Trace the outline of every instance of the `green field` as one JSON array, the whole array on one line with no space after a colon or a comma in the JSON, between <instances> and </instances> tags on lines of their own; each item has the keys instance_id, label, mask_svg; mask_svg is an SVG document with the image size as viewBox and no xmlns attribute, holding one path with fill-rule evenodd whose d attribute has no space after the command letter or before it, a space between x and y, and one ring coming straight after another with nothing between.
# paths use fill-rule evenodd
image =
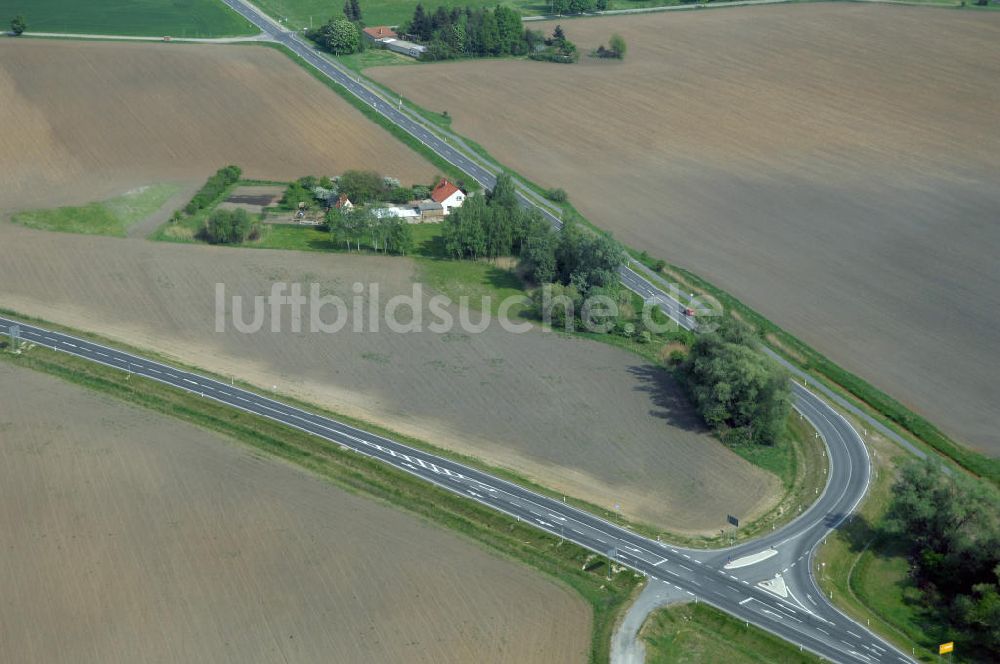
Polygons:
<instances>
[{"instance_id":1,"label":"green field","mask_svg":"<svg viewBox=\"0 0 1000 664\"><path fill-rule=\"evenodd\" d=\"M207 37L250 35L259 32L253 26L218 0L0 0L0 18L5 26L14 15L24 15L28 31L142 36Z\"/></svg>"},{"instance_id":2,"label":"green field","mask_svg":"<svg viewBox=\"0 0 1000 664\"><path fill-rule=\"evenodd\" d=\"M157 210L178 191L178 186L167 184L159 184L146 187L103 202L97 202L77 207L66 207L27 211L15 214L11 219L15 223L35 229L85 234L106 235L123 237L130 226L146 218Z\"/></svg>"},{"instance_id":3,"label":"green field","mask_svg":"<svg viewBox=\"0 0 1000 664\"><path fill-rule=\"evenodd\" d=\"M662 609L652 614L643 627L641 635L646 644L646 664L668 664L722 662L731 664L780 662L790 664L822 661L817 656L801 652L798 648L754 626L749 626L705 604L685 604Z\"/></svg>"}]
</instances>

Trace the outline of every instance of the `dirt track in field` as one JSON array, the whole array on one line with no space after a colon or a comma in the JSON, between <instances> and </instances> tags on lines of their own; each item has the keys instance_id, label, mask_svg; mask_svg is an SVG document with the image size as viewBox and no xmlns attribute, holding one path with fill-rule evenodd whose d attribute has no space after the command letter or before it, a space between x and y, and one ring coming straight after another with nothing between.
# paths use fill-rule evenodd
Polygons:
<instances>
[{"instance_id":1,"label":"dirt track in field","mask_svg":"<svg viewBox=\"0 0 1000 664\"><path fill-rule=\"evenodd\" d=\"M266 47L174 44L147 44L1 39L0 48L0 144L0 215L17 209L86 203L111 197L138 186L167 181L200 183L218 168L229 163L239 164L249 177L285 180L308 174L336 174L350 168L379 169L406 182L429 182L435 174L434 167L369 120L281 53Z\"/></svg>"},{"instance_id":2,"label":"dirt track in field","mask_svg":"<svg viewBox=\"0 0 1000 664\"><path fill-rule=\"evenodd\" d=\"M590 609L582 598L529 569L497 557L443 529L387 507L340 490L296 468L260 456L230 440L35 372L0 362L0 433L0 530L3 534L3 556L0 560L0 626L5 661L142 664L156 662L493 662L583 662L590 645Z\"/></svg>"},{"instance_id":3,"label":"dirt track in field","mask_svg":"<svg viewBox=\"0 0 1000 664\"><path fill-rule=\"evenodd\" d=\"M584 58L574 67L521 61L468 62L369 70L370 75L431 110L449 111L457 131L479 142L499 160L544 186L563 186L582 213L629 244L688 268L719 285L848 369L862 376L971 445L1000 455L1000 394L995 377L1000 348L1000 134L995 119L1000 103L1000 13L846 4L753 7L562 21L569 37L585 52L619 31L630 47L625 63Z\"/></svg>"},{"instance_id":4,"label":"dirt track in field","mask_svg":"<svg viewBox=\"0 0 1000 664\"><path fill-rule=\"evenodd\" d=\"M775 477L742 460L705 433L671 379L630 353L598 343L539 332L511 334L494 325L482 334L394 333L382 324L379 332L352 333L350 324L338 334L291 333L286 312L281 334L271 334L269 313L261 332L241 335L229 321L224 334L215 332L215 283L226 284L228 295L268 295L273 281L321 285L323 294L338 294L351 306L354 282L379 283L383 306L393 294L409 293L416 265L407 259L224 248L48 233L0 223L0 246L17 247L0 262L0 306L158 351L224 375L236 375L266 389L271 387L365 420L512 469L558 491L588 500L610 511L619 503L623 513L675 531L715 533L732 509L749 519L773 505L781 490ZM304 312L304 330L308 330L309 314Z\"/></svg>"}]
</instances>

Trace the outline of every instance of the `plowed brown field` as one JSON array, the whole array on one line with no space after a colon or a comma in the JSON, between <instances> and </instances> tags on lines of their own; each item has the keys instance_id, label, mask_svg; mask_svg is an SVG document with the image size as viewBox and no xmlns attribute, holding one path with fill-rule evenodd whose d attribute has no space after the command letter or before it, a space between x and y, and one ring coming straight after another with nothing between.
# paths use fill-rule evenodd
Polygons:
<instances>
[{"instance_id":1,"label":"plowed brown field","mask_svg":"<svg viewBox=\"0 0 1000 664\"><path fill-rule=\"evenodd\" d=\"M230 322L224 334L215 332L215 283L225 283L229 293L250 297L269 294L272 281L314 283L351 303L353 282L379 283L383 304L394 294L408 293L417 268L409 259L225 248L49 233L0 223L0 246L17 248L0 259L0 305L148 348L225 375L235 375L257 385L278 390L514 470L556 490L591 501L609 510L618 503L623 513L680 532L717 532L733 509L749 520L774 504L780 490L776 478L734 455L705 432L668 375L631 354L599 343L534 331L517 336L494 326L479 334L394 333L383 324L378 332L353 333L350 326L335 334L289 332L272 334L267 326L256 334L240 334Z\"/></svg>"},{"instance_id":2,"label":"plowed brown field","mask_svg":"<svg viewBox=\"0 0 1000 664\"><path fill-rule=\"evenodd\" d=\"M582 213L629 244L693 270L730 292L839 363L913 407L963 441L1000 455L1000 388L995 376L1000 349L1000 132L995 118L1000 104L1000 14L886 6L812 3L563 21L568 35L585 51L621 32L630 47L624 63L583 58L577 66L559 66L526 61L466 62L370 70L370 75L429 109L451 113L456 131L477 141L501 161L542 185L564 187Z\"/></svg>"},{"instance_id":3,"label":"plowed brown field","mask_svg":"<svg viewBox=\"0 0 1000 664\"><path fill-rule=\"evenodd\" d=\"M2 39L0 45L0 215L15 209L86 203L118 195L138 186L166 181L199 182L228 162L241 165L249 177L288 180L306 174L335 174L351 168L376 168L407 182L430 181L436 169L279 52L264 47L243 46L113 43Z\"/></svg>"},{"instance_id":4,"label":"plowed brown field","mask_svg":"<svg viewBox=\"0 0 1000 664\"><path fill-rule=\"evenodd\" d=\"M225 438L22 368L0 362L0 531L4 536L0 566L0 630L5 662L140 664L159 662L352 662L356 663L583 662L590 646L590 608L582 598L526 567L501 559L443 529L336 488L296 468L260 456Z\"/></svg>"}]
</instances>

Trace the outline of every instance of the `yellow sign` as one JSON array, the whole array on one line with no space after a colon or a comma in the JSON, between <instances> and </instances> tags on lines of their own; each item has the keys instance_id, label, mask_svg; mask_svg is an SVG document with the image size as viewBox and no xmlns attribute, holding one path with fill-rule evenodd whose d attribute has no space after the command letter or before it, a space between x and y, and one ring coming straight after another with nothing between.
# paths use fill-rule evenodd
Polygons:
<instances>
[{"instance_id":1,"label":"yellow sign","mask_svg":"<svg viewBox=\"0 0 1000 664\"><path fill-rule=\"evenodd\" d=\"M954 642L948 642L940 645L939 648L939 654L944 654L953 652L954 648Z\"/></svg>"}]
</instances>

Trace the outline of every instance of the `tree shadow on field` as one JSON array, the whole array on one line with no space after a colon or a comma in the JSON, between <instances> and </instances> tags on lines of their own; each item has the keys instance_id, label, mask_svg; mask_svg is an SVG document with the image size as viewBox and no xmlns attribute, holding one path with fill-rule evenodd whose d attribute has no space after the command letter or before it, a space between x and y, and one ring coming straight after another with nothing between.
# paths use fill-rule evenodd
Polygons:
<instances>
[{"instance_id":1,"label":"tree shadow on field","mask_svg":"<svg viewBox=\"0 0 1000 664\"><path fill-rule=\"evenodd\" d=\"M631 366L628 370L630 374L638 379L640 383L633 389L648 394L655 408L649 411L651 416L664 420L672 426L686 431L699 432L708 431L690 403L681 386L667 371L652 365Z\"/></svg>"}]
</instances>

